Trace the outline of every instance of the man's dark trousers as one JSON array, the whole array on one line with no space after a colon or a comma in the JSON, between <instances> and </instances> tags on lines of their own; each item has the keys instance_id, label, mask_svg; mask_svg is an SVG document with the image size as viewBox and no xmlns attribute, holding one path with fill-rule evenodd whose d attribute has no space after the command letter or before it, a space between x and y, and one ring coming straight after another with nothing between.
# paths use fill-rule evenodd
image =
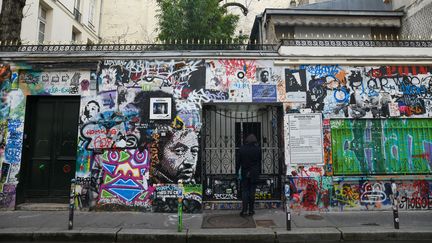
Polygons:
<instances>
[{"instance_id":1,"label":"man's dark trousers","mask_svg":"<svg viewBox=\"0 0 432 243\"><path fill-rule=\"evenodd\" d=\"M254 178L245 178L241 180L242 198L242 212L248 213L248 209L250 213L255 211L254 210L255 195L256 187L256 182Z\"/></svg>"}]
</instances>

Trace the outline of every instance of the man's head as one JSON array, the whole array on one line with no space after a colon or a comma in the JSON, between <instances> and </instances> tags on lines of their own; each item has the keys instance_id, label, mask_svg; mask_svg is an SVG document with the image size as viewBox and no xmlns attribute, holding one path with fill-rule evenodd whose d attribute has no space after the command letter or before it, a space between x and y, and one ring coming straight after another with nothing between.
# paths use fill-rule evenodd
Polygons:
<instances>
[{"instance_id":1,"label":"man's head","mask_svg":"<svg viewBox=\"0 0 432 243\"><path fill-rule=\"evenodd\" d=\"M269 81L269 72L267 70L263 70L262 72L261 70L260 76L261 82L265 83Z\"/></svg>"},{"instance_id":2,"label":"man's head","mask_svg":"<svg viewBox=\"0 0 432 243\"><path fill-rule=\"evenodd\" d=\"M165 174L165 175L171 179L176 183L180 178L184 183L193 182L197 164L199 147L198 146L198 139L197 135L194 131L190 130L178 130L173 132L171 139L168 141L162 149L162 158L160 162L161 169Z\"/></svg>"},{"instance_id":3,"label":"man's head","mask_svg":"<svg viewBox=\"0 0 432 243\"><path fill-rule=\"evenodd\" d=\"M244 144L257 144L258 142L258 141L255 135L251 133L252 134L248 134L245 139Z\"/></svg>"}]
</instances>

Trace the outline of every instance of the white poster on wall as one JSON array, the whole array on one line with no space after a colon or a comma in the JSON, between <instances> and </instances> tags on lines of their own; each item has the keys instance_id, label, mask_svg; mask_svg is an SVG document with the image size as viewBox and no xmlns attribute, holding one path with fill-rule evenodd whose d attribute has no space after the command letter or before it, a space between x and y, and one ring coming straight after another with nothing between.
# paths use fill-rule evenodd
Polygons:
<instances>
[{"instance_id":1,"label":"white poster on wall","mask_svg":"<svg viewBox=\"0 0 432 243\"><path fill-rule=\"evenodd\" d=\"M171 98L150 98L150 119L171 119Z\"/></svg>"},{"instance_id":2,"label":"white poster on wall","mask_svg":"<svg viewBox=\"0 0 432 243\"><path fill-rule=\"evenodd\" d=\"M305 164L309 165L314 164L323 164L323 143L322 120L322 114L297 114L287 114L286 126L288 138L288 143L287 150L288 155L287 157L289 165Z\"/></svg>"}]
</instances>

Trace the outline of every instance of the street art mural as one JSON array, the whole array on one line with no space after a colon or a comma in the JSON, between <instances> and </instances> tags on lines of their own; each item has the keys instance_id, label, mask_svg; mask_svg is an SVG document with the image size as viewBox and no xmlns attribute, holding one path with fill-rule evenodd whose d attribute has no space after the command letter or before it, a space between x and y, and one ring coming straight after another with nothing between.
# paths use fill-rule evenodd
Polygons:
<instances>
[{"instance_id":1,"label":"street art mural","mask_svg":"<svg viewBox=\"0 0 432 243\"><path fill-rule=\"evenodd\" d=\"M280 97L277 92L283 84L283 80L280 72L280 68L273 67L271 62L262 61L236 60L214 60L206 63L207 69L206 76L207 74L205 88L214 92L219 92L224 94L225 99L212 100L214 101L243 102L276 102Z\"/></svg>"},{"instance_id":2,"label":"street art mural","mask_svg":"<svg viewBox=\"0 0 432 243\"><path fill-rule=\"evenodd\" d=\"M377 210L390 208L391 181L387 180L378 181L372 177L370 181L353 176L393 175L396 179L401 210L428 209L430 194L430 178L418 181L407 180L397 181L408 174L430 175L432 171L429 146L431 139L429 130L432 125L429 120L430 115L430 94L431 66L398 66L352 67L333 65L299 65L301 66L284 69L286 97L284 107L285 113L321 113L324 119L321 128L323 136L323 164L312 165L295 163L287 164L287 174L290 179L290 192L288 197L294 210ZM285 133L291 129L286 116L284 122ZM292 145L285 136L287 154ZM418 191L423 191L423 196L416 196ZM419 184L426 185L420 188L413 188ZM401 195L407 195L402 199Z\"/></svg>"},{"instance_id":3,"label":"street art mural","mask_svg":"<svg viewBox=\"0 0 432 243\"><path fill-rule=\"evenodd\" d=\"M203 208L236 209L240 206L228 202L238 200L238 181L233 177L212 179L211 187L204 191L201 182L207 178L201 178L200 143L201 130L205 123L201 114L205 103L282 103L286 113L322 113L322 162L306 163L291 162L285 167L289 182L288 197L294 210L378 210L390 208L390 178L379 179L380 176L392 176L398 188L400 210L431 210L431 181L429 177L432 170L431 150L432 136L429 131L432 125L428 119L431 115L431 66L353 66L323 65L275 66L272 60L216 59L203 60L199 59L183 60L171 60L101 60L95 69L45 70L34 70L30 65L0 64L0 208L14 208L20 167L22 162L26 100L27 95L66 95L80 96L80 105L76 170L76 207L82 209L95 208L115 210L130 209L146 211L173 212L177 210L177 183L184 183L184 212L199 213ZM266 181L257 187L256 200L276 200L279 195L275 181ZM425 178L404 180L406 174L421 175ZM204 205L203 198L224 203ZM288 121L284 118L284 129L289 130ZM293 145L285 138L286 149ZM280 207L276 203L262 207Z\"/></svg>"},{"instance_id":4,"label":"street art mural","mask_svg":"<svg viewBox=\"0 0 432 243\"><path fill-rule=\"evenodd\" d=\"M431 67L427 66L388 66L366 67L350 67L334 65L302 65L297 68L285 69L285 77L287 96L287 101L306 103L302 105L316 112L323 113L324 117L335 118L384 118L405 116L406 117L430 117L430 87L432 78Z\"/></svg>"},{"instance_id":5,"label":"street art mural","mask_svg":"<svg viewBox=\"0 0 432 243\"><path fill-rule=\"evenodd\" d=\"M18 182L17 178L19 173L22 145L22 131L21 120L16 118L14 111L17 106L17 101L20 97L16 89L18 75L14 67L9 64L0 64L0 145L0 208L12 208L15 206L16 194L16 187Z\"/></svg>"},{"instance_id":6,"label":"street art mural","mask_svg":"<svg viewBox=\"0 0 432 243\"><path fill-rule=\"evenodd\" d=\"M430 173L432 168L431 152L432 135L429 130L432 126L432 121L429 119L389 119L385 120L331 120L334 175L339 175L358 174L362 175L369 174L387 174Z\"/></svg>"},{"instance_id":7,"label":"street art mural","mask_svg":"<svg viewBox=\"0 0 432 243\"><path fill-rule=\"evenodd\" d=\"M44 95L88 95L90 91L90 72L88 71L64 72L66 71L51 72L27 70L20 72L19 77L19 82L22 88L26 88L31 94Z\"/></svg>"},{"instance_id":8,"label":"street art mural","mask_svg":"<svg viewBox=\"0 0 432 243\"><path fill-rule=\"evenodd\" d=\"M130 205L136 207L150 208L151 203L150 199L154 189L148 182L149 178L150 156L149 152L146 150L140 151L136 149L134 150L105 150L103 154L96 156L94 161L101 170L99 171L93 171L100 174L91 176L99 179L100 183L98 191L97 205L111 204Z\"/></svg>"},{"instance_id":9,"label":"street art mural","mask_svg":"<svg viewBox=\"0 0 432 243\"><path fill-rule=\"evenodd\" d=\"M323 176L321 177L292 177L290 180L290 188L288 197L291 209L295 212L308 211L335 211L358 210L390 210L392 206L391 195L392 195L391 184L393 181L397 186L398 206L400 210L432 210L431 204L432 200L430 196L432 188L432 182L425 180L410 180L402 181L376 180L376 178L370 178L356 179L347 177L334 181L332 177Z\"/></svg>"}]
</instances>

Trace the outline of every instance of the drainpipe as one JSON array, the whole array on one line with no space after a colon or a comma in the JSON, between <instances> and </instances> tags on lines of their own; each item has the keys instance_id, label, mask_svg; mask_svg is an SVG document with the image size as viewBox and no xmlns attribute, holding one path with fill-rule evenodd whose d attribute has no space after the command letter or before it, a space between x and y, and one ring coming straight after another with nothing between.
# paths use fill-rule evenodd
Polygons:
<instances>
[{"instance_id":1,"label":"drainpipe","mask_svg":"<svg viewBox=\"0 0 432 243\"><path fill-rule=\"evenodd\" d=\"M101 35L102 17L102 12L104 0L101 0L100 2L99 17L99 21L98 32L99 42L103 41L102 40Z\"/></svg>"}]
</instances>

